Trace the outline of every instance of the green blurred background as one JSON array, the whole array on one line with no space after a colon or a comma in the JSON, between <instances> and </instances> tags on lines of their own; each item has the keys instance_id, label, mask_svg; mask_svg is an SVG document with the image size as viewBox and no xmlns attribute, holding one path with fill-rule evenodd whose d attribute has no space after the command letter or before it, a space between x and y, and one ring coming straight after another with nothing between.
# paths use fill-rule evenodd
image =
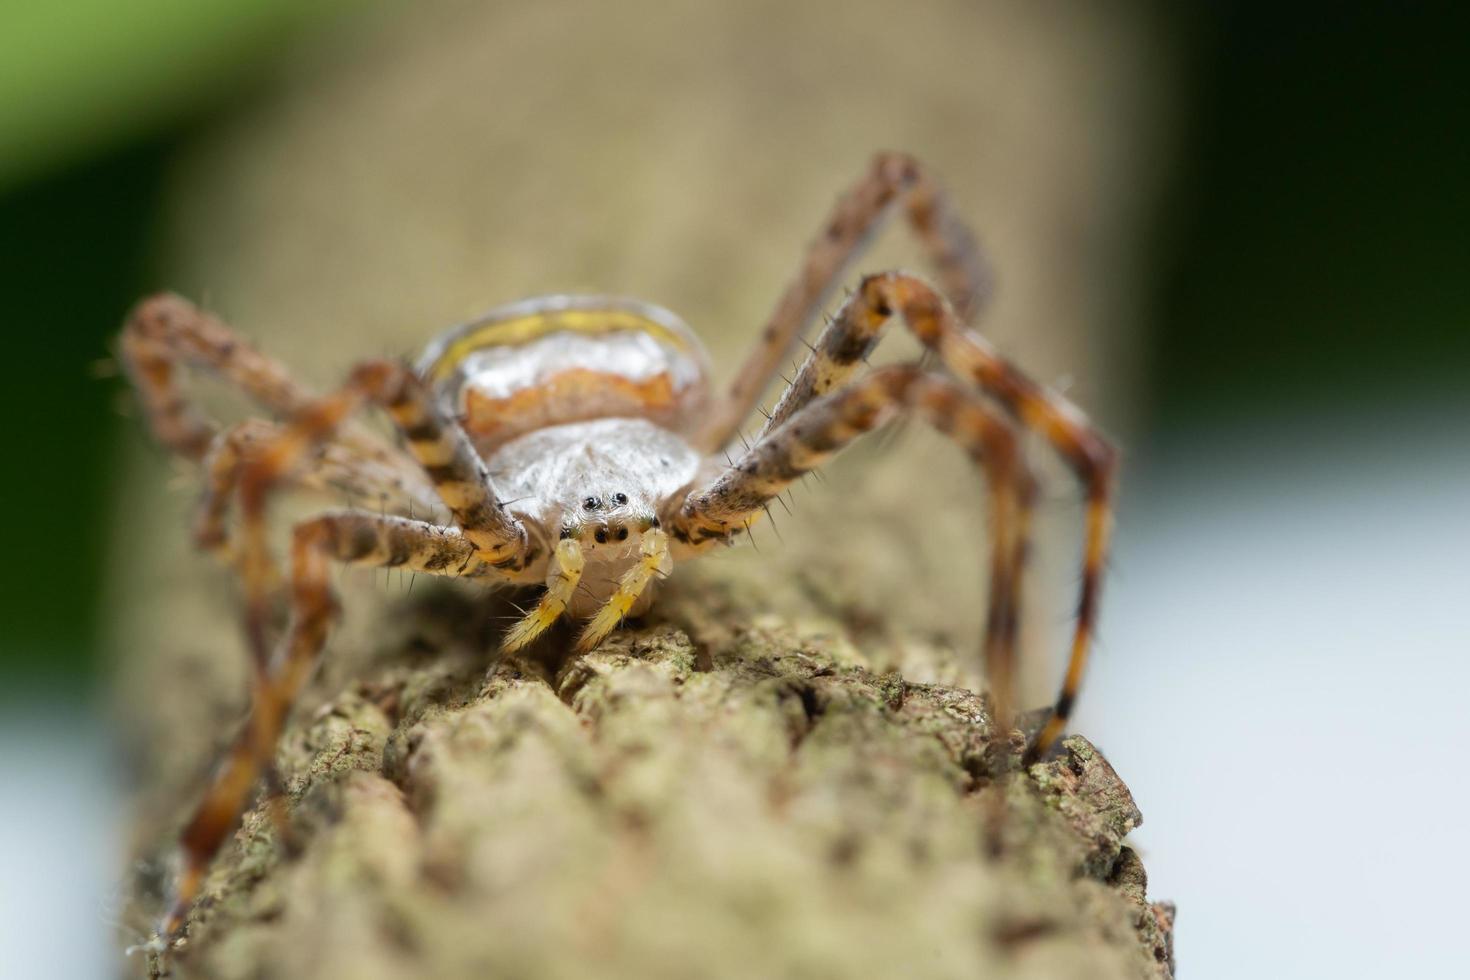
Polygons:
<instances>
[{"instance_id":1,"label":"green blurred background","mask_svg":"<svg viewBox=\"0 0 1470 980\"><path fill-rule=\"evenodd\" d=\"M1470 635L1437 619L1464 597L1465 462L1470 459L1470 152L1468 16L1423 10L1386 13L1368 4L1280 5L1257 0L1225 0L1207 5L1119 4L1148 37L1165 102L1142 257L1129 265L1140 323L1127 336L1133 407L1100 416L1127 419L1129 458L1117 585L1109 615L1120 672L1091 690L1078 725L1112 737L1105 746L1133 785L1156 832L1184 839L1156 838L1167 891L1182 900L1181 957L1193 975L1232 975L1229 913L1247 913L1255 891L1220 909L1211 935L1201 923L1234 865L1198 867L1181 858L1210 816L1231 807L1180 759L1147 754L1163 731L1196 730L1207 704L1223 719L1218 750L1237 771L1266 772L1316 744L1327 724L1398 732L1402 713L1454 720L1459 710L1425 708L1426 693L1454 690L1438 673L1453 657L1464 680ZM126 457L143 439L121 380L107 376L110 344L126 310L139 295L175 282L178 171L301 77L286 66L317 38L375 32L419 14L410 6L139 0L127 7L81 0L64 5L0 4L0 295L5 296L11 371L0 392L9 447L0 497L12 517L12 556L0 572L0 707L17 718L92 714L105 672L101 597L114 531ZM1272 810L1259 846L1297 852L1317 829L1316 801L1263 778L1231 789ZM1397 772L1431 743L1427 732L1420 748L1402 749L1388 733L1331 772L1338 783L1362 771ZM1140 683L1206 660L1201 636L1229 624L1237 631L1204 673L1155 689ZM1434 529L1394 532L1390 522L1424 504L1413 493L1438 487ZM1298 868L1341 896L1357 895L1334 854ZM1170 582L1185 583L1188 620L1173 625L1163 604ZM1249 584L1270 582L1272 568L1291 573L1254 607ZM1311 541L1275 546L1333 508ZM1257 644L1240 627L1254 621L1273 634ZM1369 923L1385 909L1346 897ZM861 163L821 181L833 194ZM1384 832L1371 825L1341 830L1350 841ZM1362 681L1349 693L1332 687L1347 672ZM1240 720L1261 740L1241 750ZM1362 576L1337 583L1332 570L1353 566ZM1232 539L1257 551L1225 558ZM1343 656L1356 637L1364 646L1357 660ZM195 194L191 221L209 213ZM1386 677L1412 680L1385 693ZM1246 679L1228 693L1220 677Z\"/></svg>"},{"instance_id":2,"label":"green blurred background","mask_svg":"<svg viewBox=\"0 0 1470 980\"><path fill-rule=\"evenodd\" d=\"M64 4L8 3L0 7L0 287L12 303L8 321L16 372L3 389L5 427L17 449L7 465L5 501L20 514L18 552L33 558L6 565L0 618L5 624L0 665L11 682L82 694L96 678L99 592L118 412L109 347L123 313L144 290L157 287L161 275L154 251L170 160L190 138L236 108L269 78L272 55L294 34L321 24L333 6L258 0L219 4L141 0L120 17L115 3L81 0Z\"/></svg>"}]
</instances>

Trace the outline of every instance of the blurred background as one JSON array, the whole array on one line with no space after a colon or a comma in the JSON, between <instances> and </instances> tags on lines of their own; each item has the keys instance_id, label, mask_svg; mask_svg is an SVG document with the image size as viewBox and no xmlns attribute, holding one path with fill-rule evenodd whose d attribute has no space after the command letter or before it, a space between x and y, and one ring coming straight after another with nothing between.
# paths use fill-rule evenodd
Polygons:
<instances>
[{"instance_id":1,"label":"blurred background","mask_svg":"<svg viewBox=\"0 0 1470 980\"><path fill-rule=\"evenodd\" d=\"M0 939L18 976L109 976L128 842L125 759L167 757L170 725L220 725L220 702L158 683L186 657L216 686L238 675L233 637L202 638L231 609L227 582L185 551L187 487L147 441L109 364L112 337L137 296L168 286L201 300L322 387L359 357L409 352L439 328L498 302L553 290L621 291L671 306L709 340L719 375L727 378L831 203L878 148L908 149L933 165L994 254L999 289L984 329L1044 381L1063 386L1125 447L1127 466L1101 645L1074 727L1099 743L1136 793L1151 896L1179 902L1177 953L1185 977L1442 975L1456 961L1467 791L1453 768L1470 668L1465 556L1470 554L1470 137L1465 17L1227 0L1185 12L1165 4L680 4L292 4L281 1L72 3L0 5L0 276L12 370L0 390L9 445L3 483L13 556L0 572ZM812 491L758 560L867 612L951 638L974 630L972 601L920 586L937 570L935 525L981 528L961 465L945 456L930 500L873 450ZM1037 646L1058 650L1072 573L1075 494L1056 469L1048 502ZM824 529L874 513L874 546L835 562ZM918 264L918 253L895 228L864 268ZM945 453L921 434L904 439L912 459ZM1058 668L1054 656L1032 681L1040 702Z\"/></svg>"}]
</instances>

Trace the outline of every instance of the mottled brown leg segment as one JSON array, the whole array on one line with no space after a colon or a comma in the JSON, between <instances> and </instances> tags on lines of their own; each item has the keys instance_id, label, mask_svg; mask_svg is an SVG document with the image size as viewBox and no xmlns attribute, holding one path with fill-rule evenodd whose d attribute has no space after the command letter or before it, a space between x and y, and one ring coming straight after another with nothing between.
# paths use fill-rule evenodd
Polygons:
<instances>
[{"instance_id":1,"label":"mottled brown leg segment","mask_svg":"<svg viewBox=\"0 0 1470 980\"><path fill-rule=\"evenodd\" d=\"M226 541L225 523L234 488L246 456L278 435L281 429L263 420L251 420L221 432L189 398L180 384L182 371L192 368L214 373L274 414L288 419L306 410L319 396L294 380L282 364L261 354L216 318L179 296L163 293L144 300L130 313L120 338L120 358L138 392L155 438L175 452L205 464L205 485L196 515L195 538L203 547L219 551ZM329 489L378 502L379 506L433 511L433 496L415 465L400 452L363 427L350 422L333 432L331 440L318 446L311 465L298 467L290 476L292 484L314 489Z\"/></svg>"},{"instance_id":2,"label":"mottled brown leg segment","mask_svg":"<svg viewBox=\"0 0 1470 980\"><path fill-rule=\"evenodd\" d=\"M291 485L309 490L344 495L350 503L373 507L384 513L417 513L432 518L443 509L430 484L421 476L415 477L358 455L343 445L329 441L317 446L308 461L289 476ZM203 485L195 514L194 541L202 549L220 552L228 541L227 521L240 474L247 461L282 435L285 427L259 419L248 419L217 434L202 461Z\"/></svg>"},{"instance_id":3,"label":"mottled brown leg segment","mask_svg":"<svg viewBox=\"0 0 1470 980\"><path fill-rule=\"evenodd\" d=\"M523 570L533 556L524 527L503 509L481 459L455 420L444 418L424 384L408 368L390 361L370 361L356 368L341 389L304 407L269 443L260 447L242 466L238 477L241 514L241 578L246 601L246 637L256 663L262 662L267 649L266 631L274 572L266 535L266 501L272 487L302 464L314 448L325 443L350 416L368 404L382 405L406 438L408 450L420 464L466 539L475 547L480 561L507 572Z\"/></svg>"},{"instance_id":4,"label":"mottled brown leg segment","mask_svg":"<svg viewBox=\"0 0 1470 980\"><path fill-rule=\"evenodd\" d=\"M444 413L424 383L408 369L388 362L377 362L358 370L369 375L386 372L374 399L382 404L405 439L407 450L424 470L439 497L466 538L475 545L482 560L505 572L520 572L537 556L522 524L504 510L484 462L458 421Z\"/></svg>"},{"instance_id":5,"label":"mottled brown leg segment","mask_svg":"<svg viewBox=\"0 0 1470 980\"><path fill-rule=\"evenodd\" d=\"M339 391L302 407L291 422L247 457L239 467L238 486L241 514L241 553L239 567L245 600L245 630L252 659L256 704L265 706L256 712L251 727L260 754L268 753L274 745L270 695L271 673L266 661L272 593L276 577L267 539L266 505L270 490L281 479L296 470L315 448L324 444L353 413L368 404L382 404L406 437L410 448L451 513L478 562L501 568L524 567L528 553L525 530L500 507L483 464L456 423L441 418L431 397L418 378L400 364L378 360L358 367ZM313 556L297 548L292 559L299 564ZM296 629L291 643L301 643Z\"/></svg>"},{"instance_id":6,"label":"mottled brown leg segment","mask_svg":"<svg viewBox=\"0 0 1470 980\"><path fill-rule=\"evenodd\" d=\"M1011 732L1016 710L1023 584L1031 543L1031 525L1038 486L1028 467L1018 458L1014 470L1014 496L991 507L1013 509L1003 525L1010 530L1009 538L999 540L991 555L989 609L1005 616L1002 621L993 625L987 620L985 651L985 669L993 700L997 729L1002 732ZM1003 523L995 518L993 526ZM1001 589L1010 590L1003 594L997 594Z\"/></svg>"},{"instance_id":7,"label":"mottled brown leg segment","mask_svg":"<svg viewBox=\"0 0 1470 980\"><path fill-rule=\"evenodd\" d=\"M998 725L1008 731L1011 717L1020 562L1025 550L1024 532L1029 516L1031 478L1025 469L1011 421L959 381L914 365L881 368L863 379L809 403L763 437L712 484L690 495L669 529L674 539L694 549L727 539L743 530L771 499L861 435L882 426L904 410L913 412L966 449L986 474L990 492L991 576L984 654L992 684Z\"/></svg>"},{"instance_id":8,"label":"mottled brown leg segment","mask_svg":"<svg viewBox=\"0 0 1470 980\"><path fill-rule=\"evenodd\" d=\"M251 716L217 767L210 785L179 839L182 865L158 933L165 944L175 939L201 886L208 865L237 823L261 774L270 766L285 718L315 667L338 608L330 587L329 562L400 568L441 576L496 574L478 560L476 549L458 530L417 521L353 511L327 513L297 525L292 536L290 596L292 615L290 628L271 662L253 676Z\"/></svg>"},{"instance_id":9,"label":"mottled brown leg segment","mask_svg":"<svg viewBox=\"0 0 1470 980\"><path fill-rule=\"evenodd\" d=\"M908 223L931 260L945 292L964 321L969 322L987 297L989 274L975 238L931 176L914 158L897 152L876 155L868 173L839 200L820 237L810 244L800 272L784 293L763 330L758 347L738 373L725 397L696 435L695 445L706 451L717 451L731 442L806 325L820 311L847 268L897 205L902 205Z\"/></svg>"},{"instance_id":10,"label":"mottled brown leg segment","mask_svg":"<svg viewBox=\"0 0 1470 980\"><path fill-rule=\"evenodd\" d=\"M382 405L404 437L407 450L421 468L455 524L479 550L481 559L503 569L518 570L529 560L525 527L504 511L482 460L457 422L443 414L422 381L406 367L389 361L372 361L358 367L339 391L309 404L285 427L252 454L239 477L242 506L248 511L259 510L258 500L271 485L304 463L315 448L323 445L352 414L369 404Z\"/></svg>"},{"instance_id":11,"label":"mottled brown leg segment","mask_svg":"<svg viewBox=\"0 0 1470 980\"><path fill-rule=\"evenodd\" d=\"M274 413L289 416L311 400L311 393L292 379L284 366L252 349L216 318L174 294L160 294L142 301L130 314L120 337L120 355L124 366L139 393L155 436L174 451L193 459L202 458L214 436L215 428L188 398L178 382L180 369L191 366L213 370Z\"/></svg>"},{"instance_id":12,"label":"mottled brown leg segment","mask_svg":"<svg viewBox=\"0 0 1470 980\"><path fill-rule=\"evenodd\" d=\"M964 324L936 289L917 277L902 272L868 276L816 342L813 351L775 409L767 431L776 429L816 398L848 382L877 341L883 326L896 316L959 377L976 384L1028 428L1043 436L1074 472L1084 490L1086 501L1082 582L1067 671L1051 716L1028 754L1033 759L1045 752L1063 731L1079 690L1096 624L1102 572L1111 532L1111 510L1116 472L1116 452L1082 412L1064 398L1033 381Z\"/></svg>"},{"instance_id":13,"label":"mottled brown leg segment","mask_svg":"<svg viewBox=\"0 0 1470 980\"><path fill-rule=\"evenodd\" d=\"M180 372L192 367L216 374L278 417L291 418L318 397L312 390L294 380L284 365L260 353L216 317L175 294L161 293L144 300L130 312L120 337L120 360L141 397L152 431L160 442L189 459L202 459L214 437L217 427L194 405L180 385ZM337 440L364 456L406 469L408 464L397 451L366 429L350 425L337 433Z\"/></svg>"}]
</instances>

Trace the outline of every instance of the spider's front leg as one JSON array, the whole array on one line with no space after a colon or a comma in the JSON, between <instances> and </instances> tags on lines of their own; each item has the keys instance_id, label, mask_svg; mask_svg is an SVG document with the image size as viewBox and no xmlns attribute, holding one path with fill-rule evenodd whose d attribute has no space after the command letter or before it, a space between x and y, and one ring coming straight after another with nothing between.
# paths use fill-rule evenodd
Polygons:
<instances>
[{"instance_id":1,"label":"spider's front leg","mask_svg":"<svg viewBox=\"0 0 1470 980\"><path fill-rule=\"evenodd\" d=\"M730 539L761 513L766 504L797 479L816 468L862 434L878 428L905 410L911 411L964 448L984 471L990 490L991 562L984 654L999 730L1008 732L1013 711L1014 656L1019 617L1021 570L1025 557L1034 483L1025 467L1011 423L974 392L953 379L913 364L882 368L863 379L804 406L781 425L766 433L741 457L709 485L690 494L669 529L675 541L696 550ZM956 547L957 560L970 553L967 545Z\"/></svg>"},{"instance_id":2,"label":"spider's front leg","mask_svg":"<svg viewBox=\"0 0 1470 980\"><path fill-rule=\"evenodd\" d=\"M820 336L812 352L774 410L761 438L780 429L817 399L849 382L877 341L883 328L897 317L926 348L936 353L948 369L996 399L1019 423L1043 436L1074 472L1086 495L1083 565L1076 620L1066 674L1050 716L1027 754L1033 760L1045 752L1063 731L1079 690L1097 618L1103 568L1110 538L1117 452L1079 409L1063 397L1030 379L979 335L968 329L938 291L916 276L898 271L868 276Z\"/></svg>"},{"instance_id":3,"label":"spider's front leg","mask_svg":"<svg viewBox=\"0 0 1470 980\"><path fill-rule=\"evenodd\" d=\"M292 534L290 585L291 623L272 661L254 676L250 716L216 768L211 783L181 833L178 844L181 864L153 945L159 952L169 947L178 936L213 857L230 834L262 773L271 766L275 747L288 714L318 660L337 608L328 573L328 562L406 569L441 576L490 575L494 572L478 560L476 546L455 529L402 518L348 511L328 513L297 525Z\"/></svg>"}]
</instances>

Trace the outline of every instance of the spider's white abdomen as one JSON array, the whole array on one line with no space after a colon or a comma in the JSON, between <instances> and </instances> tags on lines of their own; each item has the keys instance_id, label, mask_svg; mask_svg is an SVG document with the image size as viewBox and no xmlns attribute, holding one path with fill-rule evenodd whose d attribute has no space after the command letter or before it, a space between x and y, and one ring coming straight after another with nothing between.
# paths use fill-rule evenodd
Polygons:
<instances>
[{"instance_id":1,"label":"spider's white abdomen","mask_svg":"<svg viewBox=\"0 0 1470 980\"><path fill-rule=\"evenodd\" d=\"M435 339L421 358L417 370L434 385L441 402L460 420L483 456L523 434L548 426L600 418L639 417L678 432L697 418L707 396L707 358L700 342L677 316L657 306L620 298L558 295L533 299L498 308Z\"/></svg>"}]
</instances>

